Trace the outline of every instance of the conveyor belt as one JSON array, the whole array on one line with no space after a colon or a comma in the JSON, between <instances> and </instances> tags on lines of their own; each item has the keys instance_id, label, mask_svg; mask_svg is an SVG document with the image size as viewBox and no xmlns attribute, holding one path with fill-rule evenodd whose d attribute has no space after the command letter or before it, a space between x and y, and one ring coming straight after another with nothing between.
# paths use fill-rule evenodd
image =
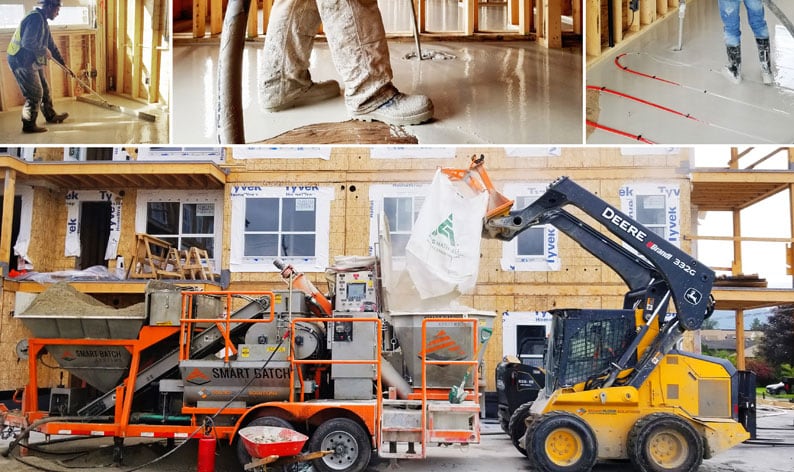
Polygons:
<instances>
[{"instance_id":1,"label":"conveyor belt","mask_svg":"<svg viewBox=\"0 0 794 472\"><path fill-rule=\"evenodd\" d=\"M152 382L159 379L178 368L179 358L179 350L175 349L151 365L140 371L135 380L134 389L136 393ZM202 357L223 348L224 342L223 337L217 326L214 325L194 336L191 342L191 357ZM85 406L78 411L77 415L86 417L100 415L114 408L116 400L115 395L116 388L111 390ZM270 297L262 297L251 302L232 314L231 319L252 319L269 309ZM239 323L230 325L231 334L245 327L247 323Z\"/></svg>"}]
</instances>

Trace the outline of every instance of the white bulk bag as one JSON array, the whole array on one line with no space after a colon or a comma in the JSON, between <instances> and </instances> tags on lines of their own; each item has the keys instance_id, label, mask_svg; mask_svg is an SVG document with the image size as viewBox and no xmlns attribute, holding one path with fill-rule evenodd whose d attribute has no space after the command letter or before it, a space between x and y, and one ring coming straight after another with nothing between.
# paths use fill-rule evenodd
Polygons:
<instances>
[{"instance_id":1,"label":"white bulk bag","mask_svg":"<svg viewBox=\"0 0 794 472\"><path fill-rule=\"evenodd\" d=\"M410 239L406 247L406 268L422 299L444 295L457 290L462 293L470 292L476 284L480 258L480 247L483 219L485 215L488 202L488 192L476 193L463 183L454 184L445 174L438 170L435 175L430 188L414 224Z\"/></svg>"}]
</instances>

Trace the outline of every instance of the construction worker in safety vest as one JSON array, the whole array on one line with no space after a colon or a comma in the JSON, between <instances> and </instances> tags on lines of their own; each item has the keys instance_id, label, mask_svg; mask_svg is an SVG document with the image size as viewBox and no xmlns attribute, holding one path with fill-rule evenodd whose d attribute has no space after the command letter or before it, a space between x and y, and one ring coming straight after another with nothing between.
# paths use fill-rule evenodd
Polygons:
<instances>
[{"instance_id":1,"label":"construction worker in safety vest","mask_svg":"<svg viewBox=\"0 0 794 472\"><path fill-rule=\"evenodd\" d=\"M14 34L7 49L9 65L25 99L22 114L23 132L28 133L47 132L46 128L37 126L36 121L40 105L47 123L61 123L68 117L68 113L59 114L54 110L49 86L45 74L48 58L66 64L53 40L47 20L53 20L58 16L62 0L39 0L41 6L34 9L25 16Z\"/></svg>"}]
</instances>

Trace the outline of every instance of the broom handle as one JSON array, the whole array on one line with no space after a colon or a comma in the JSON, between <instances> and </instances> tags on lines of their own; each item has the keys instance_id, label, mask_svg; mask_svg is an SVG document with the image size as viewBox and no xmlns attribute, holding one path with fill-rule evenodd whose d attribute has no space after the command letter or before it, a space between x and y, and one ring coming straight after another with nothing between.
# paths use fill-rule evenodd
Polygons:
<instances>
[{"instance_id":1,"label":"broom handle","mask_svg":"<svg viewBox=\"0 0 794 472\"><path fill-rule=\"evenodd\" d=\"M52 61L60 67L75 79L81 86L89 91L94 95L95 95L105 104L109 103L100 95L95 91L86 83L82 80L69 68L64 64L63 64L58 61L53 59Z\"/></svg>"}]
</instances>

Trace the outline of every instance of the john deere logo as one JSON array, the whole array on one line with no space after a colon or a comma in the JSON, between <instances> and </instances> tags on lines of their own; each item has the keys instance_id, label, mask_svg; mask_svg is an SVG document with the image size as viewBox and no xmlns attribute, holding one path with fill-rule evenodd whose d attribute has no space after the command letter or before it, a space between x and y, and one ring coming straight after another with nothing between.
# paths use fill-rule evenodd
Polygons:
<instances>
[{"instance_id":1,"label":"john deere logo","mask_svg":"<svg viewBox=\"0 0 794 472\"><path fill-rule=\"evenodd\" d=\"M195 368L193 370L185 379L188 382L197 385L203 385L211 381L203 372L202 373L199 369Z\"/></svg>"}]
</instances>

